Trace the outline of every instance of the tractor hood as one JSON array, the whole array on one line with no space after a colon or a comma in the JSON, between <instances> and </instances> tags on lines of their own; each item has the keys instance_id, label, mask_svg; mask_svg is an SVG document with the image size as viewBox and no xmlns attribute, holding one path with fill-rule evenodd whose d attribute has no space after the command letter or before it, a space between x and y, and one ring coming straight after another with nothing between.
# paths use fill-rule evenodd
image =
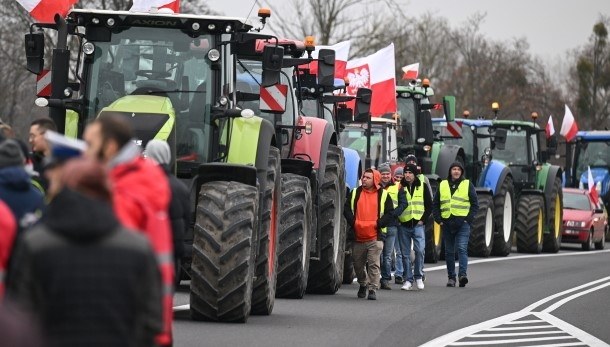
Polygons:
<instances>
[{"instance_id":1,"label":"tractor hood","mask_svg":"<svg viewBox=\"0 0 610 347\"><path fill-rule=\"evenodd\" d=\"M598 167L592 167L591 171L594 181L596 185L601 181L601 191L597 191L602 197L607 193L610 188L610 173L608 168ZM581 175L580 180L580 185L583 187L588 187L588 171L585 170Z\"/></svg>"}]
</instances>

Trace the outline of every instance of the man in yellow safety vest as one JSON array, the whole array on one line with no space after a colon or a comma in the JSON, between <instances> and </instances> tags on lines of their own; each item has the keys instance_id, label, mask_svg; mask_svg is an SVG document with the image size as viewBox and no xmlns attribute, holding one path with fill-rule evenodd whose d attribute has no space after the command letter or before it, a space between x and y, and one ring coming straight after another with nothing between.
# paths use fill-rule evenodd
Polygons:
<instances>
[{"instance_id":1,"label":"man in yellow safety vest","mask_svg":"<svg viewBox=\"0 0 610 347\"><path fill-rule=\"evenodd\" d=\"M468 258L467 251L471 225L478 210L478 202L476 192L473 185L469 180L464 178L464 169L461 163L456 161L450 166L449 171L448 178L440 183L439 188L434 198L433 205L433 212L435 221L440 224L442 229L445 248L445 257L448 276L447 287L455 287L456 282L455 265L455 248L457 247L459 262L459 269L458 278L460 287L465 287L468 282L467 273Z\"/></svg>"}]
</instances>

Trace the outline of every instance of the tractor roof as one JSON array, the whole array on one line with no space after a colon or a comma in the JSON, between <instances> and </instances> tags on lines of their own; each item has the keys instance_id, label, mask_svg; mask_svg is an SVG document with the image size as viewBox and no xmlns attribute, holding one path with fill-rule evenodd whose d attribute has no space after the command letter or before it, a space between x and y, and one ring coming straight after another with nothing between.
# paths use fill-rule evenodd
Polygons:
<instances>
[{"instance_id":1,"label":"tractor roof","mask_svg":"<svg viewBox=\"0 0 610 347\"><path fill-rule=\"evenodd\" d=\"M420 86L396 86L397 97L403 97L407 98L411 96L411 94L416 94L429 96L433 96L434 92L432 88L431 87L425 88L424 88Z\"/></svg>"},{"instance_id":2,"label":"tractor roof","mask_svg":"<svg viewBox=\"0 0 610 347\"><path fill-rule=\"evenodd\" d=\"M590 131L578 131L576 136L577 140L586 141L610 141L610 131L606 130L594 130Z\"/></svg>"},{"instance_id":3,"label":"tractor roof","mask_svg":"<svg viewBox=\"0 0 610 347\"><path fill-rule=\"evenodd\" d=\"M463 125L479 127L488 127L494 124L491 120L481 119L472 119L460 118L456 118L455 121L463 123ZM444 118L433 118L432 121L434 123L445 123L448 121Z\"/></svg>"},{"instance_id":4,"label":"tractor roof","mask_svg":"<svg viewBox=\"0 0 610 347\"><path fill-rule=\"evenodd\" d=\"M491 121L493 125L498 125L506 127L509 126L517 126L530 128L535 127L533 128L539 129L540 128L538 124L531 121L513 120L493 120Z\"/></svg>"}]
</instances>

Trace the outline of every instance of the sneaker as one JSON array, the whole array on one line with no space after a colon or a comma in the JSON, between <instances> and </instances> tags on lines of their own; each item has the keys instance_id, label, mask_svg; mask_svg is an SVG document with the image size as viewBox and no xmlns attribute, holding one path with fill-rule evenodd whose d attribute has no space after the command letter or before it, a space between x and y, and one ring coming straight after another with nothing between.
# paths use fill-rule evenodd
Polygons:
<instances>
[{"instance_id":1,"label":"sneaker","mask_svg":"<svg viewBox=\"0 0 610 347\"><path fill-rule=\"evenodd\" d=\"M402 290L408 291L412 289L412 283L408 281L405 281L404 285L401 287L401 291Z\"/></svg>"},{"instance_id":2,"label":"sneaker","mask_svg":"<svg viewBox=\"0 0 610 347\"><path fill-rule=\"evenodd\" d=\"M365 298L366 294L367 287L365 286L360 286L359 288L358 295L357 293L358 298Z\"/></svg>"},{"instance_id":3,"label":"sneaker","mask_svg":"<svg viewBox=\"0 0 610 347\"><path fill-rule=\"evenodd\" d=\"M422 281L425 282L426 280L426 275L424 274L422 274Z\"/></svg>"},{"instance_id":4,"label":"sneaker","mask_svg":"<svg viewBox=\"0 0 610 347\"><path fill-rule=\"evenodd\" d=\"M395 284L404 284L404 281L402 277L400 276L395 276Z\"/></svg>"},{"instance_id":5,"label":"sneaker","mask_svg":"<svg viewBox=\"0 0 610 347\"><path fill-rule=\"evenodd\" d=\"M369 290L368 295L368 300L376 300L376 292L373 290Z\"/></svg>"},{"instance_id":6,"label":"sneaker","mask_svg":"<svg viewBox=\"0 0 610 347\"><path fill-rule=\"evenodd\" d=\"M416 283L419 290L423 290L424 288L424 283L422 279L416 279Z\"/></svg>"},{"instance_id":7,"label":"sneaker","mask_svg":"<svg viewBox=\"0 0 610 347\"><path fill-rule=\"evenodd\" d=\"M456 279L454 278L449 278L449 279L446 286L449 287L455 287L456 285Z\"/></svg>"},{"instance_id":8,"label":"sneaker","mask_svg":"<svg viewBox=\"0 0 610 347\"><path fill-rule=\"evenodd\" d=\"M386 280L382 280L380 284L380 289L385 290L390 290L392 289L389 285L388 281Z\"/></svg>"},{"instance_id":9,"label":"sneaker","mask_svg":"<svg viewBox=\"0 0 610 347\"><path fill-rule=\"evenodd\" d=\"M468 278L465 276L459 276L459 287L465 287L468 282Z\"/></svg>"}]
</instances>

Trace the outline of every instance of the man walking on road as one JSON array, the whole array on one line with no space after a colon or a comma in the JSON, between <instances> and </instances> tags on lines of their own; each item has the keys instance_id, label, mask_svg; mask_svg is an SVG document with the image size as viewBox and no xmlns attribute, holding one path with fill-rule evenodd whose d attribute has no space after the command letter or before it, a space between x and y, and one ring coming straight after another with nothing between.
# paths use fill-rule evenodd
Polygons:
<instances>
[{"instance_id":1,"label":"man walking on road","mask_svg":"<svg viewBox=\"0 0 610 347\"><path fill-rule=\"evenodd\" d=\"M439 189L434 198L433 205L433 212L435 221L440 224L442 229L445 248L445 255L448 277L447 287L455 287L456 283L455 264L455 248L457 247L459 262L459 271L458 278L460 287L465 287L468 282L467 273L468 258L467 251L471 225L478 210L478 202L476 192L473 185L469 180L464 178L464 168L460 162L455 162L450 166L448 178L440 182Z\"/></svg>"},{"instance_id":2,"label":"man walking on road","mask_svg":"<svg viewBox=\"0 0 610 347\"><path fill-rule=\"evenodd\" d=\"M407 261L405 271L406 279L405 283L401 289L406 290L411 290L415 280L418 289L424 290L423 274L423 270L425 246L425 223L430 215L432 206L430 192L429 188L426 182L420 179L417 175L417 167L413 164L407 164L404 169L404 178L401 182L405 190L408 203L408 207L399 217L400 224L398 235L399 242L402 254L410 254L411 248L411 242L413 242L413 249L415 254L414 269L410 261Z\"/></svg>"},{"instance_id":3,"label":"man walking on road","mask_svg":"<svg viewBox=\"0 0 610 347\"><path fill-rule=\"evenodd\" d=\"M355 234L355 240L352 253L356 275L359 285L358 298L365 298L368 287L368 300L376 300L376 292L380 284L380 255L383 248L383 242L384 236L381 230L392 222L394 209L392 201L386 190L382 189L380 183L381 179L379 171L367 169L362 176L362 185L350 192L350 199L346 200L345 217Z\"/></svg>"}]
</instances>

